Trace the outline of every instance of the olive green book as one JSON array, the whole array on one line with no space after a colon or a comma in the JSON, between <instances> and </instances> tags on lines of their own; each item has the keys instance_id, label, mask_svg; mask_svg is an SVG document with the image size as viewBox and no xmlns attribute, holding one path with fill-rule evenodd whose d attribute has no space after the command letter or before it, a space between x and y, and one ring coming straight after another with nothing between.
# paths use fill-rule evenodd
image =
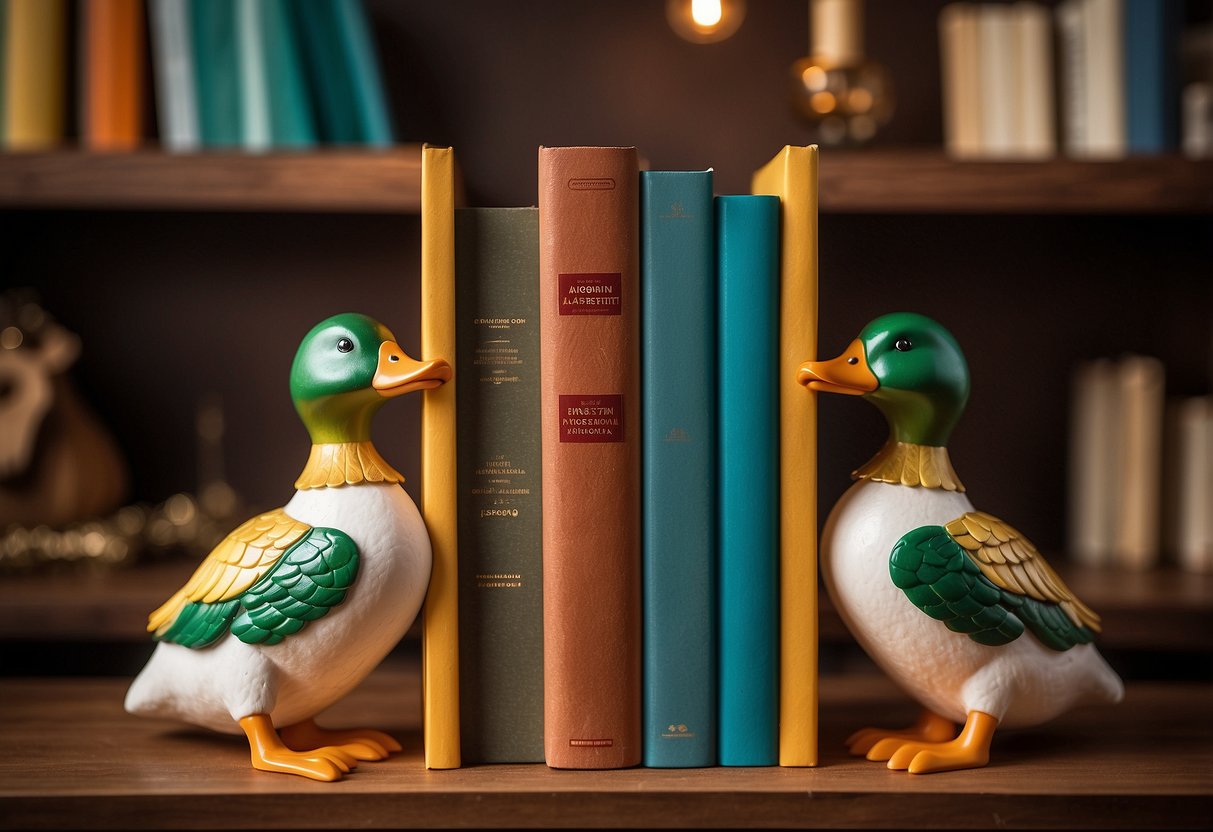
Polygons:
<instances>
[{"instance_id":1,"label":"olive green book","mask_svg":"<svg viewBox=\"0 0 1213 832\"><path fill-rule=\"evenodd\" d=\"M539 341L538 211L525 208L464 208L455 210L456 328L456 364L461 375L457 408L458 578L461 750L464 763L543 762L543 635Z\"/></svg>"}]
</instances>

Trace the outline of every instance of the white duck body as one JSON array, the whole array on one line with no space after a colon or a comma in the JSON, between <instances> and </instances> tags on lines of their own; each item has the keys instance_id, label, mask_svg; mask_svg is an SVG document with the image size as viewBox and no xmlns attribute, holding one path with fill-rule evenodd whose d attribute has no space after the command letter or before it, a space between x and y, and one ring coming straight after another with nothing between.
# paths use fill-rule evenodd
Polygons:
<instances>
[{"instance_id":1,"label":"white duck body","mask_svg":"<svg viewBox=\"0 0 1213 832\"><path fill-rule=\"evenodd\" d=\"M960 724L972 710L990 714L1004 727L1029 726L1044 722L1083 702L1117 702L1123 697L1123 684L1092 644L1082 644L1061 652L1045 647L1028 631L1004 646L985 646L952 631L917 608L890 578L889 559L895 544L905 533L920 526L945 524L974 509L966 494L948 490L887 484L866 479L856 482L834 506L823 529L821 567L826 588L842 619L866 652L895 682L929 710Z\"/></svg>"},{"instance_id":2,"label":"white duck body","mask_svg":"<svg viewBox=\"0 0 1213 832\"><path fill-rule=\"evenodd\" d=\"M309 719L350 692L398 643L419 612L430 577L432 550L426 527L412 499L399 485L390 483L366 484L299 490L284 509L289 516L307 524L338 529L351 537L359 550L358 574L343 602L296 633L273 645L246 644L229 632L212 645L197 650L162 641L129 690L124 707L131 713L177 719L227 733L242 733L237 720L252 714L270 714L276 728Z\"/></svg>"}]
</instances>

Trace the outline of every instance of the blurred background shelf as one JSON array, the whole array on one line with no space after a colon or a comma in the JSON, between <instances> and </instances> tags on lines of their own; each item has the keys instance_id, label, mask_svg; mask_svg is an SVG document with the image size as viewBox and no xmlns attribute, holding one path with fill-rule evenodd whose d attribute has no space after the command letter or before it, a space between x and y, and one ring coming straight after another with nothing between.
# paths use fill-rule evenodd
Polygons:
<instances>
[{"instance_id":1,"label":"blurred background shelf","mask_svg":"<svg viewBox=\"0 0 1213 832\"><path fill-rule=\"evenodd\" d=\"M129 153L93 153L75 150L0 155L0 209L144 209L415 214L420 207L420 143L382 151L335 150L307 153L205 153L169 154L151 150ZM988 161L952 159L937 149L891 149L866 151L826 151L820 167L821 210L826 213L858 213L1213 214L1213 161L1195 161L1176 156L1143 157L1109 161L1062 159L1047 161Z\"/></svg>"},{"instance_id":2,"label":"blurred background shelf","mask_svg":"<svg viewBox=\"0 0 1213 832\"><path fill-rule=\"evenodd\" d=\"M407 144L387 150L329 150L317 152L242 153L210 152L171 154L153 150L124 153L93 153L75 150L0 154L0 208L37 209L147 209L298 212L418 213L420 206L420 144Z\"/></svg>"}]
</instances>

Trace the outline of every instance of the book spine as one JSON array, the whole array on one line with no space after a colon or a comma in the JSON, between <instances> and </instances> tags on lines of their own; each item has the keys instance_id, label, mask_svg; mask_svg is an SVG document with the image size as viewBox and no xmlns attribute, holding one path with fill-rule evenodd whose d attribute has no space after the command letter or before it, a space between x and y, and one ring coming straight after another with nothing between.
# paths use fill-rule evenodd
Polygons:
<instances>
[{"instance_id":1,"label":"book spine","mask_svg":"<svg viewBox=\"0 0 1213 832\"><path fill-rule=\"evenodd\" d=\"M192 152L200 146L194 58L190 30L188 0L151 0L149 8L154 67L153 74L160 140L165 149L174 152Z\"/></svg>"},{"instance_id":2,"label":"book spine","mask_svg":"<svg viewBox=\"0 0 1213 832\"><path fill-rule=\"evenodd\" d=\"M554 768L621 768L641 762L641 622L638 226L638 158L635 148L544 148L539 151L542 455L544 594L544 726L546 763Z\"/></svg>"},{"instance_id":3,"label":"book spine","mask_svg":"<svg viewBox=\"0 0 1213 832\"><path fill-rule=\"evenodd\" d=\"M1117 374L1115 364L1109 359L1095 359L1078 364L1073 371L1069 456L1069 510L1068 549L1075 561L1087 567L1099 568L1111 565L1116 480L1119 464L1116 460L1121 446L1116 437L1118 429Z\"/></svg>"},{"instance_id":4,"label":"book spine","mask_svg":"<svg viewBox=\"0 0 1213 832\"><path fill-rule=\"evenodd\" d=\"M15 150L45 149L61 143L64 137L66 117L66 7L63 0L8 0L3 80L5 87L3 98L6 104L4 147Z\"/></svg>"},{"instance_id":5,"label":"book spine","mask_svg":"<svg viewBox=\"0 0 1213 832\"><path fill-rule=\"evenodd\" d=\"M245 150L255 152L268 150L271 146L270 91L265 46L270 30L264 17L268 5L262 0L236 0L236 22L238 73L240 88L241 126L241 145Z\"/></svg>"},{"instance_id":6,"label":"book spine","mask_svg":"<svg viewBox=\"0 0 1213 832\"><path fill-rule=\"evenodd\" d=\"M1087 114L1087 155L1098 158L1119 158L1125 154L1126 146L1123 0L1085 0L1083 11L1083 24L1085 28L1085 79L1088 97Z\"/></svg>"},{"instance_id":7,"label":"book spine","mask_svg":"<svg viewBox=\"0 0 1213 832\"><path fill-rule=\"evenodd\" d=\"M983 155L998 158L1016 155L1017 115L1015 109L1017 99L1015 55L1013 44L1015 27L1010 6L984 3L979 6L980 95L982 102L981 140Z\"/></svg>"},{"instance_id":8,"label":"book spine","mask_svg":"<svg viewBox=\"0 0 1213 832\"><path fill-rule=\"evenodd\" d=\"M945 142L948 153L958 158L974 158L981 154L981 120L982 104L979 86L980 70L977 40L977 7L969 2L953 2L944 6L939 16L940 53L945 124Z\"/></svg>"},{"instance_id":9,"label":"book spine","mask_svg":"<svg viewBox=\"0 0 1213 832\"><path fill-rule=\"evenodd\" d=\"M357 144L364 141L360 128L352 77L340 34L342 23L336 0L311 0L291 4L300 41L304 70L313 94L319 137L323 142L337 144Z\"/></svg>"},{"instance_id":10,"label":"book spine","mask_svg":"<svg viewBox=\"0 0 1213 832\"><path fill-rule=\"evenodd\" d=\"M716 331L715 226L712 171L643 171L640 181L641 217L643 508L644 674L644 765L652 767L694 767L716 764L715 522L716 462Z\"/></svg>"},{"instance_id":11,"label":"book spine","mask_svg":"<svg viewBox=\"0 0 1213 832\"><path fill-rule=\"evenodd\" d=\"M457 402L460 731L462 761L479 763L543 763L543 653L541 467L540 445L538 212L536 208L462 208L455 211L457 360L463 374Z\"/></svg>"},{"instance_id":12,"label":"book spine","mask_svg":"<svg viewBox=\"0 0 1213 832\"><path fill-rule=\"evenodd\" d=\"M376 50L362 0L335 0L339 24L339 33L357 119L358 140L374 147L390 147L394 140Z\"/></svg>"},{"instance_id":13,"label":"book spine","mask_svg":"<svg viewBox=\"0 0 1213 832\"><path fill-rule=\"evenodd\" d=\"M427 768L447 769L460 767L459 695L456 435L458 367L456 345L454 237L455 164L453 149L428 146L422 147L421 278L421 350L424 355L445 358L453 363L454 380L422 394L421 435L422 514L429 532L433 553L432 570L423 611L422 629L424 757Z\"/></svg>"},{"instance_id":14,"label":"book spine","mask_svg":"<svg viewBox=\"0 0 1213 832\"><path fill-rule=\"evenodd\" d=\"M1177 527L1177 563L1181 569L1191 572L1213 572L1213 513L1209 508L1213 503L1213 396L1200 396L1183 398L1178 406L1177 432L1176 443L1178 447Z\"/></svg>"},{"instance_id":15,"label":"book spine","mask_svg":"<svg viewBox=\"0 0 1213 832\"><path fill-rule=\"evenodd\" d=\"M1040 3L1019 1L1011 6L1014 22L1015 78L1016 102L1017 154L1023 158L1040 159L1052 157L1056 152L1056 123L1055 119L1052 21L1049 11Z\"/></svg>"},{"instance_id":16,"label":"book spine","mask_svg":"<svg viewBox=\"0 0 1213 832\"><path fill-rule=\"evenodd\" d=\"M241 144L241 99L237 37L237 12L234 0L191 0L190 28L196 62L195 67L196 99L199 107L199 120L202 144L207 147L235 148Z\"/></svg>"},{"instance_id":17,"label":"book spine","mask_svg":"<svg viewBox=\"0 0 1213 832\"><path fill-rule=\"evenodd\" d=\"M262 0L265 4L264 14L266 37L266 66L269 89L271 144L276 147L299 149L314 147L316 143L316 132L313 113L305 81L295 21L288 6L290 0Z\"/></svg>"},{"instance_id":18,"label":"book spine","mask_svg":"<svg viewBox=\"0 0 1213 832\"><path fill-rule=\"evenodd\" d=\"M815 766L818 759L817 397L795 381L801 362L817 355L818 305L818 148L788 146L753 175L752 193L778 195L781 214L779 261L779 648L779 763L784 766Z\"/></svg>"},{"instance_id":19,"label":"book spine","mask_svg":"<svg viewBox=\"0 0 1213 832\"><path fill-rule=\"evenodd\" d=\"M1144 356L1128 356L1121 360L1119 371L1120 399L1120 433L1118 439L1121 466L1116 476L1119 498L1115 513L1115 534L1113 540L1113 551L1118 565L1131 569L1143 570L1157 564L1160 549L1159 500L1161 485L1160 467L1164 394L1164 367L1160 359Z\"/></svg>"},{"instance_id":20,"label":"book spine","mask_svg":"<svg viewBox=\"0 0 1213 832\"><path fill-rule=\"evenodd\" d=\"M1128 152L1139 154L1157 154L1175 150L1178 140L1178 76L1177 63L1180 11L1172 0L1124 0L1125 72L1126 91L1125 100Z\"/></svg>"},{"instance_id":21,"label":"book spine","mask_svg":"<svg viewBox=\"0 0 1213 832\"><path fill-rule=\"evenodd\" d=\"M1088 140L1088 106L1087 63L1086 59L1087 39L1080 0L1062 0L1054 10L1057 38L1057 43L1062 147L1068 155L1081 156L1087 152Z\"/></svg>"},{"instance_id":22,"label":"book spine","mask_svg":"<svg viewBox=\"0 0 1213 832\"><path fill-rule=\"evenodd\" d=\"M771 196L716 196L718 240L719 317L719 588L719 763L726 766L776 765L779 758L779 386L778 372L779 294L779 198Z\"/></svg>"},{"instance_id":23,"label":"book spine","mask_svg":"<svg viewBox=\"0 0 1213 832\"><path fill-rule=\"evenodd\" d=\"M91 0L82 6L84 44L82 74L84 83L81 98L81 126L82 142L87 149L102 151L134 149L139 144L142 132L144 40L142 8L138 0Z\"/></svg>"}]
</instances>

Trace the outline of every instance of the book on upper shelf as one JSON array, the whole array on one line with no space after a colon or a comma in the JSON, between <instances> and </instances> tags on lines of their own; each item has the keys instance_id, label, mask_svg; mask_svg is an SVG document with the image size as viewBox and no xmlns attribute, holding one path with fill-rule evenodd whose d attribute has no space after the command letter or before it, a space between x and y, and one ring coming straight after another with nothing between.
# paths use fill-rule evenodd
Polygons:
<instances>
[{"instance_id":1,"label":"book on upper shelf","mask_svg":"<svg viewBox=\"0 0 1213 832\"><path fill-rule=\"evenodd\" d=\"M1156 154L1176 151L1179 143L1179 99L1180 95L1179 56L1181 24L1183 11L1181 0L1124 0L1125 70L1125 115L1127 123L1126 150L1132 154Z\"/></svg>"},{"instance_id":2,"label":"book on upper shelf","mask_svg":"<svg viewBox=\"0 0 1213 832\"><path fill-rule=\"evenodd\" d=\"M238 63L240 68L241 140L243 148L250 151L264 151L273 148L298 149L312 147L317 140L311 105L305 83L296 29L288 0L237 0Z\"/></svg>"},{"instance_id":3,"label":"book on upper shelf","mask_svg":"<svg viewBox=\"0 0 1213 832\"><path fill-rule=\"evenodd\" d=\"M544 621L544 734L546 763L553 768L618 768L638 765L642 760L641 711L640 395L638 241L638 155L634 147L540 147L538 167L539 190Z\"/></svg>"},{"instance_id":4,"label":"book on upper shelf","mask_svg":"<svg viewBox=\"0 0 1213 832\"><path fill-rule=\"evenodd\" d=\"M189 0L149 0L150 36L152 51L153 81L160 142L163 148L171 152L192 152L200 147L201 141L192 27Z\"/></svg>"},{"instance_id":5,"label":"book on upper shelf","mask_svg":"<svg viewBox=\"0 0 1213 832\"><path fill-rule=\"evenodd\" d=\"M780 261L780 199L771 195L716 196L718 303L719 512L719 764L729 766L765 766L779 763L780 669L780 472L779 468L780 378Z\"/></svg>"},{"instance_id":6,"label":"book on upper shelf","mask_svg":"<svg viewBox=\"0 0 1213 832\"><path fill-rule=\"evenodd\" d=\"M459 678L461 760L465 763L543 763L543 637L541 456L540 452L539 225L536 207L458 208L455 212L456 352L461 374L457 411Z\"/></svg>"},{"instance_id":7,"label":"book on upper shelf","mask_svg":"<svg viewBox=\"0 0 1213 832\"><path fill-rule=\"evenodd\" d=\"M190 0L189 30L191 39L200 142L203 147L233 149L241 146L245 129L242 103L237 8L233 0Z\"/></svg>"},{"instance_id":8,"label":"book on upper shelf","mask_svg":"<svg viewBox=\"0 0 1213 832\"><path fill-rule=\"evenodd\" d=\"M386 148L394 142L394 134L378 62L378 56L362 0L310 0L293 6L304 55L304 66L314 98L314 106L321 140L334 144L360 144Z\"/></svg>"},{"instance_id":9,"label":"book on upper shelf","mask_svg":"<svg viewBox=\"0 0 1213 832\"><path fill-rule=\"evenodd\" d=\"M80 55L79 128L83 147L95 151L133 150L142 142L143 132L145 40L143 6L140 0L90 0L79 6L81 20Z\"/></svg>"},{"instance_id":10,"label":"book on upper shelf","mask_svg":"<svg viewBox=\"0 0 1213 832\"><path fill-rule=\"evenodd\" d=\"M421 272L421 353L445 358L452 363L453 379L437 389L423 391L421 414L421 444L422 512L433 549L433 564L422 615L422 676L424 755L426 768L446 769L460 767L460 711L458 582L457 461L457 394L461 379L456 338L455 215L455 160L453 148L422 145Z\"/></svg>"},{"instance_id":11,"label":"book on upper shelf","mask_svg":"<svg viewBox=\"0 0 1213 832\"><path fill-rule=\"evenodd\" d=\"M696 171L643 171L640 175L641 222L643 501L644 685L644 765L652 767L695 767L716 765L717 754L716 578L716 281L713 170Z\"/></svg>"},{"instance_id":12,"label":"book on upper shelf","mask_svg":"<svg viewBox=\"0 0 1213 832\"><path fill-rule=\"evenodd\" d=\"M818 308L818 147L788 145L752 175L751 192L779 196L778 281L778 322L779 492L779 764L785 766L816 766L818 759L817 395L796 382L800 364L817 356Z\"/></svg>"},{"instance_id":13,"label":"book on upper shelf","mask_svg":"<svg viewBox=\"0 0 1213 832\"><path fill-rule=\"evenodd\" d=\"M5 13L2 79L4 90L4 131L2 145L7 150L45 150L61 144L65 138L67 95L66 61L67 11L65 0L5 0Z\"/></svg>"}]
</instances>

